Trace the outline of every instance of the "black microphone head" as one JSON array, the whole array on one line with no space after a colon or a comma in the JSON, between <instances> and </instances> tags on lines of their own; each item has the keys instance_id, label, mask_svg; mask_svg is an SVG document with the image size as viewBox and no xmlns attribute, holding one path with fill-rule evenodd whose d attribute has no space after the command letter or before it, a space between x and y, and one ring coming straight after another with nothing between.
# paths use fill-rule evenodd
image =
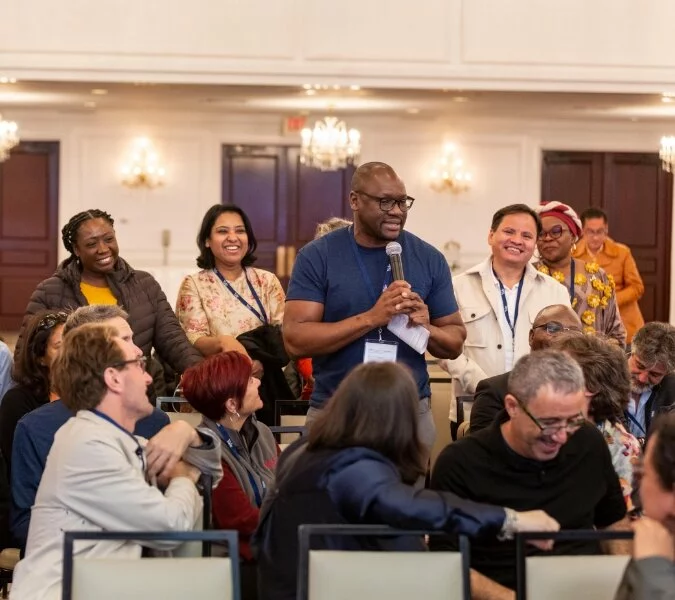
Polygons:
<instances>
[{"instance_id":1,"label":"black microphone head","mask_svg":"<svg viewBox=\"0 0 675 600\"><path fill-rule=\"evenodd\" d=\"M397 255L402 255L402 246L397 242L393 241L386 244L386 253L388 256Z\"/></svg>"}]
</instances>

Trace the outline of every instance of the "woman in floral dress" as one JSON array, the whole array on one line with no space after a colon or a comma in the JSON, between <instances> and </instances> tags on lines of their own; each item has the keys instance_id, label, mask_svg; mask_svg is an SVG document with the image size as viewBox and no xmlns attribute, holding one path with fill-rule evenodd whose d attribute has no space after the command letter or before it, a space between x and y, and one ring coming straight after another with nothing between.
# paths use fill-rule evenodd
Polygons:
<instances>
[{"instance_id":1,"label":"woman in floral dress","mask_svg":"<svg viewBox=\"0 0 675 600\"><path fill-rule=\"evenodd\" d=\"M617 305L613 279L608 275L594 262L587 263L572 257L573 248L581 233L581 222L574 210L566 204L553 201L537 208L542 220L543 228L536 245L541 259L533 265L540 271L551 276L569 290L572 307L580 317L586 333L600 333L617 341L622 347L625 343L626 332L620 317Z\"/></svg>"}]
</instances>

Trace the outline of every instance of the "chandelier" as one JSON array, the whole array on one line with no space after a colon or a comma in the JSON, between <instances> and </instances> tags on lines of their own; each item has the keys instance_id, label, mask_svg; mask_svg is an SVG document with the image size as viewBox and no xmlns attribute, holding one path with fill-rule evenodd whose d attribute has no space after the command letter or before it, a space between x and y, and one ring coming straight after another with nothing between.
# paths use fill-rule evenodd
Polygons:
<instances>
[{"instance_id":1,"label":"chandelier","mask_svg":"<svg viewBox=\"0 0 675 600\"><path fill-rule=\"evenodd\" d=\"M325 171L334 171L356 163L359 157L361 148L360 141L361 136L359 131L355 129L348 130L344 121L339 121L336 117L328 116L321 121L316 122L313 129L305 128L301 131L302 143L301 147L300 162L305 165Z\"/></svg>"},{"instance_id":2,"label":"chandelier","mask_svg":"<svg viewBox=\"0 0 675 600\"><path fill-rule=\"evenodd\" d=\"M9 158L10 150L19 143L18 128L17 124L15 122L11 121L2 120L2 115L0 115L0 162L2 162Z\"/></svg>"},{"instance_id":3,"label":"chandelier","mask_svg":"<svg viewBox=\"0 0 675 600\"><path fill-rule=\"evenodd\" d=\"M463 160L458 154L456 146L451 143L443 145L443 150L441 155L437 160L430 173L430 185L432 189L439 192L448 191L455 193L460 193L466 191L470 188L472 177L471 173L465 169Z\"/></svg>"},{"instance_id":4,"label":"chandelier","mask_svg":"<svg viewBox=\"0 0 675 600\"><path fill-rule=\"evenodd\" d=\"M152 142L148 138L142 137L134 141L134 148L128 163L123 166L122 171L122 183L127 186L132 188L145 187L152 189L160 186L164 184L165 169L159 163L159 159L157 154L154 150Z\"/></svg>"},{"instance_id":5,"label":"chandelier","mask_svg":"<svg viewBox=\"0 0 675 600\"><path fill-rule=\"evenodd\" d=\"M659 156L662 162L662 168L671 174L675 169L675 136L665 136L661 138Z\"/></svg>"}]
</instances>

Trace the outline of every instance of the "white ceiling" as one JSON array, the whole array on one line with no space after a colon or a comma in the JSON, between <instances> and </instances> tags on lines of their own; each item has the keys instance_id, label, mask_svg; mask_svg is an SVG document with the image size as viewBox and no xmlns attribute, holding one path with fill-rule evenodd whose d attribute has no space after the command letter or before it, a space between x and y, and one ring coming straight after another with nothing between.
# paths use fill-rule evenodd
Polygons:
<instances>
[{"instance_id":1,"label":"white ceiling","mask_svg":"<svg viewBox=\"0 0 675 600\"><path fill-rule=\"evenodd\" d=\"M272 87L196 85L18 81L5 83L0 73L0 110L10 119L12 109L32 109L66 111L152 110L181 111L293 114L317 113L331 110L340 114L365 115L406 115L423 118L498 117L502 118L527 116L537 118L650 121L675 120L675 98L643 94L598 94L527 92L480 92L449 89L436 90L364 89L338 88L311 84L295 87Z\"/></svg>"}]
</instances>

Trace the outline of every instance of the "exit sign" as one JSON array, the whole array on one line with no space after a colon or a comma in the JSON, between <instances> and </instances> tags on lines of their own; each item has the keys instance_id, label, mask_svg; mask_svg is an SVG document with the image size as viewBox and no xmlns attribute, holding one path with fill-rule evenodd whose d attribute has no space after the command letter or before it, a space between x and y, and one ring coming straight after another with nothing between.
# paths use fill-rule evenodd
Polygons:
<instances>
[{"instance_id":1,"label":"exit sign","mask_svg":"<svg viewBox=\"0 0 675 600\"><path fill-rule=\"evenodd\" d=\"M305 116L299 115L283 118L282 129L284 135L288 135L299 134L306 125L307 120Z\"/></svg>"}]
</instances>

